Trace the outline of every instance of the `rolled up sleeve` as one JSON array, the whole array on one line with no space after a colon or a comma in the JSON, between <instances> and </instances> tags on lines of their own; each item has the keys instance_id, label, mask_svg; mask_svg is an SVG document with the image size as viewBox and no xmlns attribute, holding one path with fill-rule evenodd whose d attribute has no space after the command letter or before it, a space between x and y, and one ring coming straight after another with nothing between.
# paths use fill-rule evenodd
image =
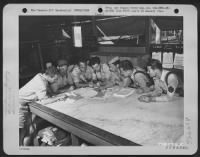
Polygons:
<instances>
[{"instance_id":1,"label":"rolled up sleeve","mask_svg":"<svg viewBox=\"0 0 200 157\"><path fill-rule=\"evenodd\" d=\"M135 74L135 81L139 87L146 90L147 89L148 89L147 85L148 81L147 77L143 74L142 73L139 73Z\"/></svg>"},{"instance_id":2,"label":"rolled up sleeve","mask_svg":"<svg viewBox=\"0 0 200 157\"><path fill-rule=\"evenodd\" d=\"M104 64L103 65L103 71L102 71L104 75L104 79L109 80L111 76L111 73L109 68L108 65Z\"/></svg>"},{"instance_id":3,"label":"rolled up sleeve","mask_svg":"<svg viewBox=\"0 0 200 157\"><path fill-rule=\"evenodd\" d=\"M75 83L79 83L80 81L80 72L78 68L74 68L74 69L71 74L73 82Z\"/></svg>"}]
</instances>

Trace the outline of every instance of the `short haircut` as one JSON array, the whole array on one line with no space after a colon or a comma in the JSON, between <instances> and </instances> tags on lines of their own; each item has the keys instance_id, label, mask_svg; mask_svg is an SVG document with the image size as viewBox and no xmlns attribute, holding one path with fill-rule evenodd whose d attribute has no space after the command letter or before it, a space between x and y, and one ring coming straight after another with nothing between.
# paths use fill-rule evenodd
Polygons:
<instances>
[{"instance_id":1,"label":"short haircut","mask_svg":"<svg viewBox=\"0 0 200 157\"><path fill-rule=\"evenodd\" d=\"M118 60L112 63L113 64L116 66L118 64L120 64L120 60Z\"/></svg>"},{"instance_id":2,"label":"short haircut","mask_svg":"<svg viewBox=\"0 0 200 157\"><path fill-rule=\"evenodd\" d=\"M90 66L92 66L96 64L100 64L100 58L96 56L97 57L92 57L90 60Z\"/></svg>"},{"instance_id":3,"label":"short haircut","mask_svg":"<svg viewBox=\"0 0 200 157\"><path fill-rule=\"evenodd\" d=\"M119 67L123 69L125 71L129 70L133 70L133 63L132 65L131 61L127 60L122 60L124 61L120 61Z\"/></svg>"},{"instance_id":4,"label":"short haircut","mask_svg":"<svg viewBox=\"0 0 200 157\"><path fill-rule=\"evenodd\" d=\"M58 71L56 67L54 66L50 66L52 67L48 67L45 72L45 74L50 76L58 74Z\"/></svg>"},{"instance_id":5,"label":"short haircut","mask_svg":"<svg viewBox=\"0 0 200 157\"><path fill-rule=\"evenodd\" d=\"M148 62L147 66L152 66L150 67L154 70L157 69L161 71L162 71L163 67L162 69L162 64L159 60L153 59L151 59L149 63Z\"/></svg>"},{"instance_id":6,"label":"short haircut","mask_svg":"<svg viewBox=\"0 0 200 157\"><path fill-rule=\"evenodd\" d=\"M81 58L78 60L78 64L82 63L86 63L86 59L85 58Z\"/></svg>"},{"instance_id":7,"label":"short haircut","mask_svg":"<svg viewBox=\"0 0 200 157\"><path fill-rule=\"evenodd\" d=\"M63 59L59 59L57 62L57 66L61 66L68 65L68 64L67 60Z\"/></svg>"}]
</instances>

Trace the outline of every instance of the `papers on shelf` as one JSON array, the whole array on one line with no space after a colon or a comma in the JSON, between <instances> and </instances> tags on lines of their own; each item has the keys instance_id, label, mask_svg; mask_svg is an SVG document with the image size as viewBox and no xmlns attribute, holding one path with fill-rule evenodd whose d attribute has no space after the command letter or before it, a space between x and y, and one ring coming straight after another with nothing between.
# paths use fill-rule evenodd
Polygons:
<instances>
[{"instance_id":1,"label":"papers on shelf","mask_svg":"<svg viewBox=\"0 0 200 157\"><path fill-rule=\"evenodd\" d=\"M173 53L171 52L164 52L163 55L163 64L162 64L164 68L173 68Z\"/></svg>"},{"instance_id":2,"label":"papers on shelf","mask_svg":"<svg viewBox=\"0 0 200 157\"><path fill-rule=\"evenodd\" d=\"M133 94L135 91L134 89L130 88L123 88L113 94L114 97L120 97L124 98L129 96Z\"/></svg>"},{"instance_id":3,"label":"papers on shelf","mask_svg":"<svg viewBox=\"0 0 200 157\"><path fill-rule=\"evenodd\" d=\"M183 63L184 59L183 54L177 54L176 52L174 59L174 68L179 69L183 69L183 65L184 67Z\"/></svg>"},{"instance_id":4,"label":"papers on shelf","mask_svg":"<svg viewBox=\"0 0 200 157\"><path fill-rule=\"evenodd\" d=\"M152 52L152 59L155 59L160 61L161 63L161 54L162 56L161 52Z\"/></svg>"}]
</instances>

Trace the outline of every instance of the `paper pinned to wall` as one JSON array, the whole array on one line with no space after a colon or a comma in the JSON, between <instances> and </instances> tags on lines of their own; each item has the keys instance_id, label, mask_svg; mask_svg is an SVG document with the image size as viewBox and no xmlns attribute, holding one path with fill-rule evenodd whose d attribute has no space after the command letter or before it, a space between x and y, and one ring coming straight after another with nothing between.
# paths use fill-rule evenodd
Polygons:
<instances>
[{"instance_id":1,"label":"paper pinned to wall","mask_svg":"<svg viewBox=\"0 0 200 157\"><path fill-rule=\"evenodd\" d=\"M155 59L160 61L161 63L161 54L162 56L161 52L152 52L152 59Z\"/></svg>"},{"instance_id":2,"label":"paper pinned to wall","mask_svg":"<svg viewBox=\"0 0 200 157\"><path fill-rule=\"evenodd\" d=\"M163 64L162 64L164 68L173 68L173 53L171 52L164 52L163 55Z\"/></svg>"},{"instance_id":3,"label":"paper pinned to wall","mask_svg":"<svg viewBox=\"0 0 200 157\"><path fill-rule=\"evenodd\" d=\"M184 58L183 54L180 54L176 53L174 59L174 68L179 69L183 69L183 67L184 65L183 66L184 62L183 64Z\"/></svg>"},{"instance_id":4,"label":"paper pinned to wall","mask_svg":"<svg viewBox=\"0 0 200 157\"><path fill-rule=\"evenodd\" d=\"M82 33L81 26L74 26L73 29L74 33L73 31L74 35L74 46L77 47L82 47Z\"/></svg>"}]
</instances>

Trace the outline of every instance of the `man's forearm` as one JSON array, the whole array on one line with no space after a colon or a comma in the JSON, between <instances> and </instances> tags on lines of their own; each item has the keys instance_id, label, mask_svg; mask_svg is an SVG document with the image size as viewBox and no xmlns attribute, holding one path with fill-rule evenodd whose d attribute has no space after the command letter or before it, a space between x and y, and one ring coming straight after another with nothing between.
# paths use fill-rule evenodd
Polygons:
<instances>
[{"instance_id":1,"label":"man's forearm","mask_svg":"<svg viewBox=\"0 0 200 157\"><path fill-rule=\"evenodd\" d=\"M144 88L141 88L143 92L143 93L147 93L153 91L151 89L147 87L142 87Z\"/></svg>"},{"instance_id":2,"label":"man's forearm","mask_svg":"<svg viewBox=\"0 0 200 157\"><path fill-rule=\"evenodd\" d=\"M152 99L151 101L155 102L153 101L158 102L167 102L172 100L172 97L170 97L167 95L162 95L164 96L152 97Z\"/></svg>"},{"instance_id":3,"label":"man's forearm","mask_svg":"<svg viewBox=\"0 0 200 157\"><path fill-rule=\"evenodd\" d=\"M75 83L75 85L77 88L88 87L89 87L89 83Z\"/></svg>"},{"instance_id":4,"label":"man's forearm","mask_svg":"<svg viewBox=\"0 0 200 157\"><path fill-rule=\"evenodd\" d=\"M103 84L103 88L109 88L114 86L116 84L113 82L106 82L104 86Z\"/></svg>"}]
</instances>

